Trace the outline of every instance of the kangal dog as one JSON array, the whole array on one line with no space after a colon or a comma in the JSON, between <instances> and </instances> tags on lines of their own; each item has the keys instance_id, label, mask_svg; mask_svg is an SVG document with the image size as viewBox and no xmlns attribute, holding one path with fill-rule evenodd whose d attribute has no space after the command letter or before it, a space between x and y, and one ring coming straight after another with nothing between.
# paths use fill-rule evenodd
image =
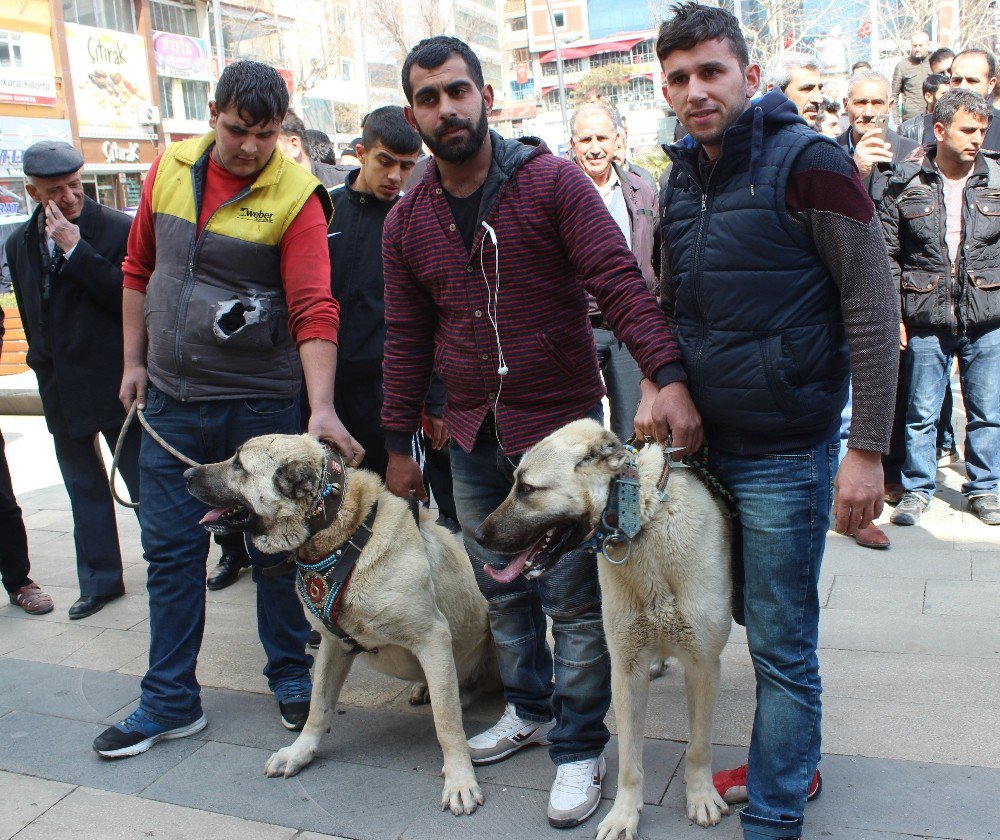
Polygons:
<instances>
[{"instance_id":1,"label":"kangal dog","mask_svg":"<svg viewBox=\"0 0 1000 840\"><path fill-rule=\"evenodd\" d=\"M428 692L436 731L444 758L442 806L456 814L472 813L484 800L471 763L462 722L460 690L499 687L499 676L485 601L476 584L470 562L456 538L422 509L418 525L407 503L386 491L377 475L364 470L349 470L341 497L326 500L338 513L318 531L307 525L323 495L330 453L310 436L270 435L249 440L227 461L195 468L186 473L190 493L215 508L203 521L212 532L247 531L257 549L266 553L293 552L300 562L313 565L345 546L378 502L371 537L363 549L338 606L336 623L366 651L359 654L377 671L415 683L410 702L424 702ZM296 741L272 755L264 767L267 776L292 776L312 762L323 734L330 730L336 701L356 655L307 609L308 618L324 638L318 651L308 720Z\"/></svg>"},{"instance_id":2,"label":"kangal dog","mask_svg":"<svg viewBox=\"0 0 1000 840\"><path fill-rule=\"evenodd\" d=\"M642 753L651 664L668 655L683 663L690 729L685 768L687 817L702 826L716 825L729 808L713 787L711 771L711 735L713 708L718 689L721 655L731 627L730 527L721 505L689 469L671 467L662 502L657 488L666 459L660 446L643 448L638 459L641 528L626 562L615 566L600 555L598 564L603 606L603 619L612 666L612 695L619 736L620 763L618 794L612 809L598 828L598 840L635 839L643 800ZM563 553L584 543L599 527L616 476L627 455L618 439L593 420L578 420L558 430L525 453L517 469L512 493L483 523L476 537L491 550L516 555L507 567L496 572L498 579L513 579L517 574L542 575Z\"/></svg>"}]
</instances>

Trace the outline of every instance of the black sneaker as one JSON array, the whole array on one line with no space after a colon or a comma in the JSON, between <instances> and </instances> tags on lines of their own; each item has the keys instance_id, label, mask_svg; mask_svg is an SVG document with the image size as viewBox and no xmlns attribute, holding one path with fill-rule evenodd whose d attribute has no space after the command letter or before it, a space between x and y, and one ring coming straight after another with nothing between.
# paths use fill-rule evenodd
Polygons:
<instances>
[{"instance_id":1,"label":"black sneaker","mask_svg":"<svg viewBox=\"0 0 1000 840\"><path fill-rule=\"evenodd\" d=\"M207 719L203 714L193 722L172 728L152 722L143 713L141 709L137 709L132 715L101 733L93 742L93 749L102 757L111 759L134 756L149 750L158 741L185 737L198 733L206 727Z\"/></svg>"},{"instance_id":2,"label":"black sneaker","mask_svg":"<svg viewBox=\"0 0 1000 840\"><path fill-rule=\"evenodd\" d=\"M312 686L308 678L307 678L303 680L288 680L275 688L275 695L278 703L282 726L292 731L300 731L304 726L309 715Z\"/></svg>"},{"instance_id":3,"label":"black sneaker","mask_svg":"<svg viewBox=\"0 0 1000 840\"><path fill-rule=\"evenodd\" d=\"M970 496L968 499L969 510L985 524L993 526L1000 525L1000 501L999 503L997 497L994 493L993 495L982 495Z\"/></svg>"},{"instance_id":4,"label":"black sneaker","mask_svg":"<svg viewBox=\"0 0 1000 840\"><path fill-rule=\"evenodd\" d=\"M929 500L919 493L911 492L906 492L891 516L890 522L896 525L907 526L916 524L922 514L929 506Z\"/></svg>"}]
</instances>

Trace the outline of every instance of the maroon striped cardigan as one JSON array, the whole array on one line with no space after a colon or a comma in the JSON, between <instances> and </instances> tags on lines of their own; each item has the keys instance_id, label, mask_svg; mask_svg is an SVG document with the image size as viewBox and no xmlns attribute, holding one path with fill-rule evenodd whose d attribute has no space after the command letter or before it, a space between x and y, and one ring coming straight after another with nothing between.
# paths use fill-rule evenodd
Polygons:
<instances>
[{"instance_id":1,"label":"maroon striped cardigan","mask_svg":"<svg viewBox=\"0 0 1000 840\"><path fill-rule=\"evenodd\" d=\"M383 367L384 391L382 422L390 451L409 452L409 438L418 426L432 368L443 381L448 395L444 420L455 442L469 452L488 411L496 405L496 422L505 454L522 452L560 426L589 412L604 395L584 290L593 293L606 320L626 344L645 375L663 384L684 378L676 340L618 228L587 176L572 162L553 156L543 144L506 140L491 132L494 161L485 185L480 217L496 230L497 248L480 224L470 254L461 239L433 160L419 184L399 201L386 220L383 242L386 336ZM500 377L497 338L490 320L490 290L497 288L495 260L499 259L498 329L508 373Z\"/></svg>"}]
</instances>

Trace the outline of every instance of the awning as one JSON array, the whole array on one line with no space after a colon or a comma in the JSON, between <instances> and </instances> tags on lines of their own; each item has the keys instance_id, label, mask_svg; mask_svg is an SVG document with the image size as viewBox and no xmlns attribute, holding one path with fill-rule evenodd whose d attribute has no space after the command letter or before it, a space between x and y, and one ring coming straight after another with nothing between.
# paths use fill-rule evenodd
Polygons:
<instances>
[{"instance_id":1,"label":"awning","mask_svg":"<svg viewBox=\"0 0 1000 840\"><path fill-rule=\"evenodd\" d=\"M540 92L539 96L542 97L559 89L557 85L555 86L543 87ZM568 83L564 85L565 89L569 90L573 90L577 87L577 83Z\"/></svg>"},{"instance_id":2,"label":"awning","mask_svg":"<svg viewBox=\"0 0 1000 840\"><path fill-rule=\"evenodd\" d=\"M623 53L628 52L636 45L647 39L643 37L635 37L618 40L606 41L582 45L578 45L562 48L561 51L563 60L587 57L607 53ZM542 55L539 60L542 63L551 63L556 61L556 52L553 50Z\"/></svg>"}]
</instances>

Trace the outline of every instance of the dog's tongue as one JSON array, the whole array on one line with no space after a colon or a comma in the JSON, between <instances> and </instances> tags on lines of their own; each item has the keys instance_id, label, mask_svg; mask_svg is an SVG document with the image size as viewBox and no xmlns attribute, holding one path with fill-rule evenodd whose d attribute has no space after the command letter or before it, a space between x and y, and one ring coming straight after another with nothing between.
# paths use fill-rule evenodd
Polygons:
<instances>
[{"instance_id":1,"label":"dog's tongue","mask_svg":"<svg viewBox=\"0 0 1000 840\"><path fill-rule=\"evenodd\" d=\"M233 506L223 508L216 508L211 510L203 516L203 517L199 522L200 526L217 520L231 510Z\"/></svg>"},{"instance_id":2,"label":"dog's tongue","mask_svg":"<svg viewBox=\"0 0 1000 840\"><path fill-rule=\"evenodd\" d=\"M484 572L494 580L501 583L507 583L511 582L521 573L532 550L533 549L529 549L517 555L504 567L499 569L489 564L484 565Z\"/></svg>"}]
</instances>

